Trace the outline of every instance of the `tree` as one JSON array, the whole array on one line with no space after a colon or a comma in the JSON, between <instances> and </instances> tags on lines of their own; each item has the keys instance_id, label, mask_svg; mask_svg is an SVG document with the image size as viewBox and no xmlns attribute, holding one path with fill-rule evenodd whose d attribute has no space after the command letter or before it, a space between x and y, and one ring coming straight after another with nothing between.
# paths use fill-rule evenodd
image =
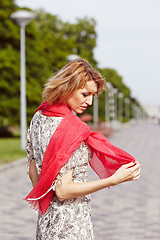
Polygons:
<instances>
[{"instance_id":1,"label":"tree","mask_svg":"<svg viewBox=\"0 0 160 240\"><path fill-rule=\"evenodd\" d=\"M43 86L49 76L53 74L67 63L67 56L76 53L90 61L91 63L96 65L93 55L93 50L96 44L95 20L91 19L78 19L76 24L65 23L56 16L46 13L43 11L37 11L37 18L28 25L26 27L26 84L27 106L27 119L29 123L37 106L42 102L42 92ZM20 40L20 29L18 25L13 22L10 18L11 13L19 9L13 1L7 0L2 0L0 4L0 40L1 38L0 45L1 49L0 54L0 68L1 72L0 81L1 82L0 87L0 125L12 125L19 124L20 120Z\"/></svg>"},{"instance_id":2,"label":"tree","mask_svg":"<svg viewBox=\"0 0 160 240\"><path fill-rule=\"evenodd\" d=\"M110 82L114 88L116 88L125 95L123 96L126 97L130 98L130 94L131 94L130 90L123 82L122 77L115 71L117 70L105 68L104 69L100 69L100 71L102 75L105 78L106 82Z\"/></svg>"},{"instance_id":3,"label":"tree","mask_svg":"<svg viewBox=\"0 0 160 240\"><path fill-rule=\"evenodd\" d=\"M67 56L71 54L75 54L86 59L95 65L96 63L93 54L93 50L96 45L96 41L95 22L93 19L86 19L88 18L81 19L77 19L76 23L73 24L66 22L65 23L56 16L46 13L43 11L37 11L38 18L36 23L43 40L44 48L44 53L48 59L49 64L50 62L50 67L53 72L55 72L62 67L67 63Z\"/></svg>"},{"instance_id":4,"label":"tree","mask_svg":"<svg viewBox=\"0 0 160 240\"><path fill-rule=\"evenodd\" d=\"M2 0L0 3L0 49L1 47L0 56L0 73L1 71L0 80L0 117L0 125L15 124L19 119L19 100L17 97L17 92L19 95L19 54L17 50L19 47L19 34L18 27L11 21L10 16L12 12L17 10L18 8L14 3L14 1L8 0Z\"/></svg>"},{"instance_id":5,"label":"tree","mask_svg":"<svg viewBox=\"0 0 160 240\"><path fill-rule=\"evenodd\" d=\"M85 18L76 20L76 23L72 24L61 20L58 17L40 10L36 12L37 18L26 26L26 84L27 106L27 119L29 124L35 110L42 100L42 93L43 87L48 77L54 74L68 62L67 56L71 54L75 54L87 60L95 67L97 67L97 62L94 57L94 49L96 46L96 41L97 35L95 29L96 23L94 19ZM13 22L10 18L11 13L19 9L14 2L14 0L1 0L0 5L0 56L0 69L1 73L0 80L0 126L7 125L19 125L20 119L20 37L20 29L18 25ZM98 69L108 82L111 82L114 88L115 87L124 94L124 97L130 97L130 89L123 83L122 78L114 69L103 68L105 69ZM99 99L100 118L104 120L104 95L103 93ZM94 109L90 106L87 112L92 114Z\"/></svg>"},{"instance_id":6,"label":"tree","mask_svg":"<svg viewBox=\"0 0 160 240\"><path fill-rule=\"evenodd\" d=\"M72 50L71 48L72 53L76 54L81 57L87 59L92 65L96 66L97 64L96 60L94 59L94 55L93 50L96 46L96 39L97 35L95 30L96 22L95 20L91 18L92 19L83 18L85 19L77 19L77 20L76 24L72 24L66 23L64 26L64 34L65 38L69 40L71 39L72 45Z\"/></svg>"}]
</instances>

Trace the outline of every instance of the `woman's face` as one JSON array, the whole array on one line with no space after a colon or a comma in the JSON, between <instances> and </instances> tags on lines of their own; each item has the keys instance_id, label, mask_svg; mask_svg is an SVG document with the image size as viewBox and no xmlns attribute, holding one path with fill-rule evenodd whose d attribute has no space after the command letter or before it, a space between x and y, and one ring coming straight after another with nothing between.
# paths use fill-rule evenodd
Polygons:
<instances>
[{"instance_id":1,"label":"woman's face","mask_svg":"<svg viewBox=\"0 0 160 240\"><path fill-rule=\"evenodd\" d=\"M96 85L95 81L91 80L92 81L87 81L86 86L84 88L76 90L75 92L66 102L69 107L74 111L79 114L83 113L83 111L89 106L87 105L92 105L93 96L97 93L97 83Z\"/></svg>"}]
</instances>

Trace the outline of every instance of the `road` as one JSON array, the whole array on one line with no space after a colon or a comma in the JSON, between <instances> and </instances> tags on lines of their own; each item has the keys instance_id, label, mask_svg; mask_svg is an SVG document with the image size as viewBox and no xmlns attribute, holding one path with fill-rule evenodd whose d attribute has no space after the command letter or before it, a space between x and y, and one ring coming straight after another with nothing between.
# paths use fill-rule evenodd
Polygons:
<instances>
[{"instance_id":1,"label":"road","mask_svg":"<svg viewBox=\"0 0 160 240\"><path fill-rule=\"evenodd\" d=\"M124 149L134 156L141 164L142 171L140 179L138 181L125 183L92 194L92 215L94 230L95 240L145 240L149 239L156 240L160 240L160 181L159 177L160 167L160 126L147 123L141 123L137 124L133 123L114 133L109 139L115 145ZM21 199L32 189L26 173L26 166L22 164L0 172L0 178L1 186L0 191L1 195L0 200L0 239L5 240L31 240L35 239L35 233L37 214ZM98 177L89 169L89 179L92 180Z\"/></svg>"}]
</instances>

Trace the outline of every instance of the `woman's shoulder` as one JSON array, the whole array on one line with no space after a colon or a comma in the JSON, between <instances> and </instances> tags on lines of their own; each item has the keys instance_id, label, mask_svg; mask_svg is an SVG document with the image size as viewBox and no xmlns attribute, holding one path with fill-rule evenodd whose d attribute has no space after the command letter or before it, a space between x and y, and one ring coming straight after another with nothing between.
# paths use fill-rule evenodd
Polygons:
<instances>
[{"instance_id":1,"label":"woman's shoulder","mask_svg":"<svg viewBox=\"0 0 160 240\"><path fill-rule=\"evenodd\" d=\"M31 122L31 126L33 126L33 125L35 126L42 125L40 126L45 125L53 125L58 126L62 120L64 118L60 117L51 117L43 115L40 110L36 112L32 118Z\"/></svg>"}]
</instances>

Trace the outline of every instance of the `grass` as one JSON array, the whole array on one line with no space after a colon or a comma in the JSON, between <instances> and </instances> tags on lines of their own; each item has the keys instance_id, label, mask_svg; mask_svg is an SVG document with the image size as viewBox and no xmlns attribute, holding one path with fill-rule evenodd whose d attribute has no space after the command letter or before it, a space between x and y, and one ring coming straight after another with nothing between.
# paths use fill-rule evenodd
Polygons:
<instances>
[{"instance_id":1,"label":"grass","mask_svg":"<svg viewBox=\"0 0 160 240\"><path fill-rule=\"evenodd\" d=\"M0 138L0 165L8 163L19 159L23 157L26 157L26 151L22 151L20 148L20 138Z\"/></svg>"}]
</instances>

